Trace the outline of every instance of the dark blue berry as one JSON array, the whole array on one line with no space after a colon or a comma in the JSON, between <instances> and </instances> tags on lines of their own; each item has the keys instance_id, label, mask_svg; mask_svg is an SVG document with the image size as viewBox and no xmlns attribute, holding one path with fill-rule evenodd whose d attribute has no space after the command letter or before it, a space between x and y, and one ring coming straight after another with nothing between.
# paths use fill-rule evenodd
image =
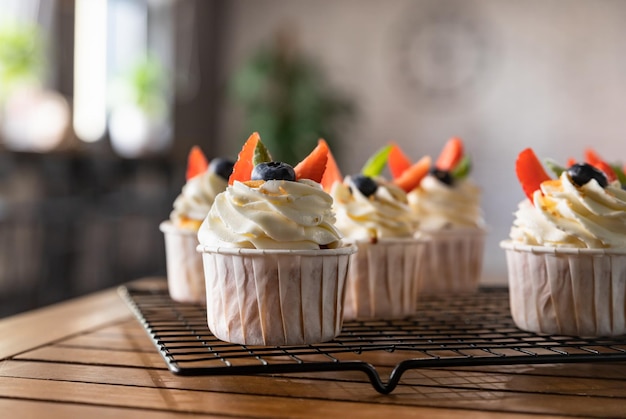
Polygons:
<instances>
[{"instance_id":1,"label":"dark blue berry","mask_svg":"<svg viewBox=\"0 0 626 419\"><path fill-rule=\"evenodd\" d=\"M568 168L567 171L572 180L575 184L579 186L583 186L592 179L595 179L599 184L603 188L607 186L608 182L606 177L603 172L590 165L586 163L579 164L575 164Z\"/></svg>"},{"instance_id":2,"label":"dark blue berry","mask_svg":"<svg viewBox=\"0 0 626 419\"><path fill-rule=\"evenodd\" d=\"M293 167L288 164L281 162L268 162L266 163L261 163L255 166L252 172L251 179L254 180L277 180L296 181L296 175Z\"/></svg>"},{"instance_id":3,"label":"dark blue berry","mask_svg":"<svg viewBox=\"0 0 626 419\"><path fill-rule=\"evenodd\" d=\"M352 183L363 195L367 197L374 194L378 187L377 183L371 178L367 176L361 175L360 174L351 178Z\"/></svg>"},{"instance_id":4,"label":"dark blue berry","mask_svg":"<svg viewBox=\"0 0 626 419\"><path fill-rule=\"evenodd\" d=\"M435 167L434 167L430 170L430 174L440 181L441 182L449 186L453 185L453 178L451 175L449 171L442 170Z\"/></svg>"},{"instance_id":5,"label":"dark blue berry","mask_svg":"<svg viewBox=\"0 0 626 419\"><path fill-rule=\"evenodd\" d=\"M221 158L214 158L210 163L210 169L211 171L224 179L228 180L232 172L235 163L227 159Z\"/></svg>"}]
</instances>

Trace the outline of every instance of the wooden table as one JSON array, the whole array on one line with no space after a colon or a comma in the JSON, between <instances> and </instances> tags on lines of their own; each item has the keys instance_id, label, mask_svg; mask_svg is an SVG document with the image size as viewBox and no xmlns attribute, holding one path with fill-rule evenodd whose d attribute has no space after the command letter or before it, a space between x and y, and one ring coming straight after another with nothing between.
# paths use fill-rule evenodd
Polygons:
<instances>
[{"instance_id":1,"label":"wooden table","mask_svg":"<svg viewBox=\"0 0 626 419\"><path fill-rule=\"evenodd\" d=\"M81 298L0 320L0 417L5 418L91 418L136 417L167 418L182 415L186 417L357 417L361 418L400 417L456 418L579 417L626 417L626 363L604 363L428 368L406 371L396 389L389 396L377 393L363 374L356 372L295 373L282 375L185 377L170 372L144 330L115 290L111 289Z\"/></svg>"}]
</instances>

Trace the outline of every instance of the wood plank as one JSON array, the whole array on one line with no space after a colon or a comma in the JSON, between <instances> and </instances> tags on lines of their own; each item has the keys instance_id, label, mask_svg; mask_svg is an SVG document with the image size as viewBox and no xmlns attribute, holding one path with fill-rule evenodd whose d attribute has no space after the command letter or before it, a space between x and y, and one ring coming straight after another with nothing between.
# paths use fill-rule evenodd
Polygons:
<instances>
[{"instance_id":1,"label":"wood plank","mask_svg":"<svg viewBox=\"0 0 626 419\"><path fill-rule=\"evenodd\" d=\"M455 367L443 368L425 368L410 370L403 374L401 382L405 382L412 378L412 374L429 371L465 372L469 374L479 373L483 373L487 375L494 374L504 374L512 376L519 375L526 375L535 376L538 381L545 377L557 377L563 380L567 380L571 378L586 378L604 380L614 380L623 381L626 376L626 365L622 364L596 363L577 363L575 364L552 364L528 365L514 365L487 367L467 367L459 368ZM381 377L388 377L392 369L385 367L375 366ZM305 373L296 375L300 377L315 379L316 373Z\"/></svg>"},{"instance_id":2,"label":"wood plank","mask_svg":"<svg viewBox=\"0 0 626 419\"><path fill-rule=\"evenodd\" d=\"M471 374L481 372L494 374L499 373L531 375L563 378L568 377L576 378L615 379L622 380L626 375L626 363L594 362L596 363L517 365L442 368L438 370L450 372L455 371L459 374L465 370ZM135 321L96 330L90 334L80 335L63 341L53 346L58 347L70 346L74 348L115 350L145 352L151 353L157 350L139 323ZM392 368L376 366L382 378L389 377ZM402 381L406 383L412 383L410 370L403 375ZM319 374L312 373L310 374L295 374L295 376L316 378ZM356 377L363 378L362 373L355 373L349 379ZM433 368L419 369L413 371L437 370ZM135 327L142 333L135 333ZM349 373L343 372L344 377ZM548 382L554 381L548 378Z\"/></svg>"},{"instance_id":3,"label":"wood plank","mask_svg":"<svg viewBox=\"0 0 626 419\"><path fill-rule=\"evenodd\" d=\"M151 419L172 419L181 418L178 413L141 409L120 408L101 406L73 404L65 404L41 401L24 400L16 399L4 399L0 398L0 410L4 417L14 419L30 419L43 417L41 412L45 412L45 419L89 418L94 419L115 419L131 417L136 417L140 418L147 417ZM188 414L184 416L187 418L196 418L207 417L204 415ZM227 417L214 414L213 417Z\"/></svg>"},{"instance_id":4,"label":"wood plank","mask_svg":"<svg viewBox=\"0 0 626 419\"><path fill-rule=\"evenodd\" d=\"M90 333L96 336L109 337L124 337L131 336L137 338L142 337L149 340L149 338L145 330L134 316L132 318L107 326L102 327L95 330L90 331Z\"/></svg>"},{"instance_id":5,"label":"wood plank","mask_svg":"<svg viewBox=\"0 0 626 419\"><path fill-rule=\"evenodd\" d=\"M626 402L623 381L611 380L586 380L571 384L566 380L552 382L547 389L541 377L528 376L520 380L520 376L502 377L496 374L477 374L463 377L444 375L441 371L423 370L423 374L431 374L429 381L418 384L401 384L392 394L387 396L376 393L368 382L324 379L325 374L318 375L317 379L295 378L286 375L273 377L261 376L183 377L174 375L166 371L103 367L7 361L0 369L1 376L115 385L127 385L139 387L156 387L168 389L203 391L265 396L278 396L304 399L345 401L375 403L379 404L423 406L481 410L498 412L555 413L566 415L584 415L589 417L606 415L619 416ZM584 398L572 396L576 394L585 394ZM597 406L602 406L600 413Z\"/></svg>"},{"instance_id":6,"label":"wood plank","mask_svg":"<svg viewBox=\"0 0 626 419\"><path fill-rule=\"evenodd\" d=\"M592 363L558 364L531 364L466 367L457 367L441 368L445 371L468 371L475 372L519 374L566 377L591 378L623 379L626 375L626 362L594 362ZM141 325L134 319L95 330L88 334L76 336L60 342L58 346L70 346L86 348L93 348L152 352L157 350ZM372 357L365 360L375 365L383 378L388 377L391 369L375 362L377 357ZM299 374L298 376L308 376L315 377L316 373L311 374ZM384 365L390 364L396 366L385 359ZM406 358L393 359L398 362ZM403 381L409 376L404 374ZM355 373L360 377L360 373Z\"/></svg>"},{"instance_id":7,"label":"wood plank","mask_svg":"<svg viewBox=\"0 0 626 419\"><path fill-rule=\"evenodd\" d=\"M25 360L48 361L67 363L75 363L93 365L125 366L154 368L168 370L165 362L156 350L149 352L104 350L98 349L55 346L46 346L20 354L13 359Z\"/></svg>"},{"instance_id":8,"label":"wood plank","mask_svg":"<svg viewBox=\"0 0 626 419\"><path fill-rule=\"evenodd\" d=\"M379 395L360 372L305 373L264 376L180 377L170 373L146 334L113 289L94 295L0 321L0 333L15 339L0 342L0 416L17 417L55 417L55 408L46 411L48 405L56 406L58 417L111 417L114 412L122 416L140 416L157 414L156 418L179 414L261 417L335 417L426 416L434 418L514 417L554 415L593 417L618 417L624 415L626 363L600 364L553 364L549 365L422 369L408 371L392 395ZM384 378L396 360L374 358Z\"/></svg>"},{"instance_id":9,"label":"wood plank","mask_svg":"<svg viewBox=\"0 0 626 419\"><path fill-rule=\"evenodd\" d=\"M595 362L591 363L533 364L469 367L453 368L459 371L480 371L488 373L496 373L519 374L545 376L602 378L623 380L626 375L626 363L622 362L618 363L612 362Z\"/></svg>"},{"instance_id":10,"label":"wood plank","mask_svg":"<svg viewBox=\"0 0 626 419\"><path fill-rule=\"evenodd\" d=\"M103 334L88 334L80 335L65 339L53 345L59 347L89 348L96 349L126 351L149 352L157 352L156 347L144 331L143 336L127 335L129 336L115 336Z\"/></svg>"},{"instance_id":11,"label":"wood plank","mask_svg":"<svg viewBox=\"0 0 626 419\"><path fill-rule=\"evenodd\" d=\"M491 391L495 390L554 395L573 395L620 398L626 403L626 388L622 379L607 379L584 377L539 376L535 375L500 373L486 373L479 371L461 371L441 369L424 369L408 371L403 376L403 383L409 385L431 386L476 389Z\"/></svg>"},{"instance_id":12,"label":"wood plank","mask_svg":"<svg viewBox=\"0 0 626 419\"><path fill-rule=\"evenodd\" d=\"M62 338L75 333L129 318L133 315L113 288L84 297L72 300L0 320L0 359L4 359L15 355L27 350Z\"/></svg>"},{"instance_id":13,"label":"wood plank","mask_svg":"<svg viewBox=\"0 0 626 419\"><path fill-rule=\"evenodd\" d=\"M351 417L357 414L361 418L379 418L386 414L397 418L424 416L434 419L445 418L517 418L522 416L517 414L498 412L480 412L468 410L422 407L376 403L361 403L287 397L259 396L239 394L137 387L131 386L112 385L0 377L0 398L17 398L33 400L52 401L62 403L77 403L87 405L107 406L143 409L154 409L162 411L217 415L228 415L267 418L280 418L295 417L308 418L331 417Z\"/></svg>"},{"instance_id":14,"label":"wood plank","mask_svg":"<svg viewBox=\"0 0 626 419\"><path fill-rule=\"evenodd\" d=\"M581 377L550 375L536 375L523 373L529 370L528 366L523 366L515 373L506 373L495 370L484 372L479 369L475 370L436 369L431 368L410 370L403 373L401 385L444 387L451 386L459 390L482 390L491 391L496 390L552 394L616 397L626 399L626 389L623 385L622 376L616 375L610 381L592 377L596 364L579 364L575 368L588 370L588 377ZM40 348L23 354L15 358L19 360L46 361L100 365L137 367L143 366L155 369L167 370L166 364L156 350L140 351L97 349L90 347L67 347L54 345ZM367 378L362 372L325 373L301 373L285 374L284 377L310 379L322 379L328 377L342 381L355 381L369 385ZM376 367L383 380L390 375L391 369ZM572 371L572 365L567 370L557 365L557 371L563 372ZM626 372L626 366L622 366L621 373Z\"/></svg>"}]
</instances>

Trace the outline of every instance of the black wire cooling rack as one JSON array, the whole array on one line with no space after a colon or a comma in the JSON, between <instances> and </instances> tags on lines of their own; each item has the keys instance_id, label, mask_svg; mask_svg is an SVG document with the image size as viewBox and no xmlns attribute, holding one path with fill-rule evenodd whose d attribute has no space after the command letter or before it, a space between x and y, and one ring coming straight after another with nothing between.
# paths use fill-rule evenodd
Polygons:
<instances>
[{"instance_id":1,"label":"black wire cooling rack","mask_svg":"<svg viewBox=\"0 0 626 419\"><path fill-rule=\"evenodd\" d=\"M341 334L333 341L315 345L267 347L263 346L245 346L223 342L211 334L206 324L206 311L202 306L177 303L170 299L166 288L142 288L128 285L119 287L120 293L146 330L171 371L176 374L193 376L206 375L232 375L336 371L361 371L366 373L374 388L380 393L388 394L396 387L405 371L425 367L437 367L619 361L626 361L626 337L587 339L533 334L516 328L510 316L507 290L503 288L483 288L476 294L429 298L421 301L415 315L407 319L390 321L345 321ZM374 366L389 367L393 370L385 383Z\"/></svg>"}]
</instances>

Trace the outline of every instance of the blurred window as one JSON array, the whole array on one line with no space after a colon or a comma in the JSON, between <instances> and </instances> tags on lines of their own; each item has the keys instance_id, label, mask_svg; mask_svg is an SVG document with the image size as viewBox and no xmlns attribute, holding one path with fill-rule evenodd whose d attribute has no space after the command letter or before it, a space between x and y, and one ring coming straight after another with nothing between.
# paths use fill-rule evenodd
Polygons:
<instances>
[{"instance_id":1,"label":"blurred window","mask_svg":"<svg viewBox=\"0 0 626 419\"><path fill-rule=\"evenodd\" d=\"M24 0L0 0L0 138L5 147L11 150L44 152L56 148L65 139L69 122L69 107L65 98L55 90L52 81L55 77L54 64L56 41L54 34L54 18L58 5L58 1Z\"/></svg>"},{"instance_id":2,"label":"blurred window","mask_svg":"<svg viewBox=\"0 0 626 419\"><path fill-rule=\"evenodd\" d=\"M172 141L172 115L174 23L176 0L0 0L0 144L8 150L46 152L65 147L75 147L82 142L110 141L113 150L123 157L139 157L168 151ZM59 80L68 79L71 87L60 93ZM71 29L72 37L59 37L61 24L65 32ZM73 16L71 21L60 22L61 16ZM71 59L73 66L66 65Z\"/></svg>"}]
</instances>

